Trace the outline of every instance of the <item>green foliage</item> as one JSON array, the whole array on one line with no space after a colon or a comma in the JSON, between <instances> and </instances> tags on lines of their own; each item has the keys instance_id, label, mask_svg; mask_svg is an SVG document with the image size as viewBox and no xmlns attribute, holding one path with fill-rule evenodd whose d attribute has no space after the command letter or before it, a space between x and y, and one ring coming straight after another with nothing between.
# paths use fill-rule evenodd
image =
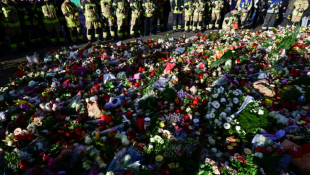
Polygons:
<instances>
[{"instance_id":1,"label":"green foliage","mask_svg":"<svg viewBox=\"0 0 310 175\"><path fill-rule=\"evenodd\" d=\"M157 104L157 99L155 97L151 96L149 97L144 100L139 101L139 106L140 106L142 110L155 110L158 105Z\"/></svg>"},{"instance_id":2,"label":"green foliage","mask_svg":"<svg viewBox=\"0 0 310 175\"><path fill-rule=\"evenodd\" d=\"M246 163L242 162L244 161L239 161L237 158L231 159L231 168L232 168L238 171L238 175L255 175L259 173L258 168L258 166L254 164L252 156L246 156Z\"/></svg>"},{"instance_id":3,"label":"green foliage","mask_svg":"<svg viewBox=\"0 0 310 175\"><path fill-rule=\"evenodd\" d=\"M290 32L286 31L287 32L285 36L285 37L282 38L281 42L279 42L277 43L277 47L280 48L287 50L289 50L296 42L298 38L297 37L299 31L299 27L296 27L295 29Z\"/></svg>"},{"instance_id":4,"label":"green foliage","mask_svg":"<svg viewBox=\"0 0 310 175\"><path fill-rule=\"evenodd\" d=\"M253 102L251 103L249 103L245 109L241 112L239 113L237 117L238 117L239 125L240 125L242 130L244 130L246 135L253 134L253 136L256 132L258 128L263 128L267 126L268 124L269 111L263 107L257 105L259 104ZM260 116L259 111L263 111L263 114L261 115Z\"/></svg>"},{"instance_id":5,"label":"green foliage","mask_svg":"<svg viewBox=\"0 0 310 175\"><path fill-rule=\"evenodd\" d=\"M173 88L166 88L161 92L160 93L161 100L162 99L166 101L170 102L174 101L177 97L177 93L175 89Z\"/></svg>"},{"instance_id":6,"label":"green foliage","mask_svg":"<svg viewBox=\"0 0 310 175\"><path fill-rule=\"evenodd\" d=\"M233 51L231 50L227 50L221 58L216 60L217 61L213 61L210 65L210 67L215 68L219 67L219 66L227 61L227 60L232 59L232 60L236 59L239 55L239 51L237 50Z\"/></svg>"},{"instance_id":7,"label":"green foliage","mask_svg":"<svg viewBox=\"0 0 310 175\"><path fill-rule=\"evenodd\" d=\"M293 87L289 89L280 93L282 94L282 99L285 100L295 100L303 94L295 87Z\"/></svg>"}]
</instances>

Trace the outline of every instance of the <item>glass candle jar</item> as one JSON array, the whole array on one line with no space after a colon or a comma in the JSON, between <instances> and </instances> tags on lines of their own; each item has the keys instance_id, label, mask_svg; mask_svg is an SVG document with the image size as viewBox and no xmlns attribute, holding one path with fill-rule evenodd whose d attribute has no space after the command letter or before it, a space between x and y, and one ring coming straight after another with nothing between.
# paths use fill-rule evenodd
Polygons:
<instances>
[{"instance_id":1,"label":"glass candle jar","mask_svg":"<svg viewBox=\"0 0 310 175\"><path fill-rule=\"evenodd\" d=\"M148 126L150 126L150 119L151 118L148 117L144 118L144 129L147 129Z\"/></svg>"}]
</instances>

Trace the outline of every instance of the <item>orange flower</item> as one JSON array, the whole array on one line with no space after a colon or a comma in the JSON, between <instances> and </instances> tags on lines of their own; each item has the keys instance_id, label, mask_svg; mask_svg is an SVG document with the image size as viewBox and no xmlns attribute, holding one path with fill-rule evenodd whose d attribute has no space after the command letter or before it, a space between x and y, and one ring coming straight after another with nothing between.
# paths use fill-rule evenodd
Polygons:
<instances>
[{"instance_id":1,"label":"orange flower","mask_svg":"<svg viewBox=\"0 0 310 175\"><path fill-rule=\"evenodd\" d=\"M179 104L179 99L175 99L176 104Z\"/></svg>"},{"instance_id":2,"label":"orange flower","mask_svg":"<svg viewBox=\"0 0 310 175\"><path fill-rule=\"evenodd\" d=\"M227 52L227 49L224 49L224 52Z\"/></svg>"},{"instance_id":3,"label":"orange flower","mask_svg":"<svg viewBox=\"0 0 310 175\"><path fill-rule=\"evenodd\" d=\"M217 57L216 53L214 53L213 58L216 59Z\"/></svg>"},{"instance_id":4,"label":"orange flower","mask_svg":"<svg viewBox=\"0 0 310 175\"><path fill-rule=\"evenodd\" d=\"M234 50L234 47L232 46L229 47L230 50Z\"/></svg>"},{"instance_id":5,"label":"orange flower","mask_svg":"<svg viewBox=\"0 0 310 175\"><path fill-rule=\"evenodd\" d=\"M220 50L218 53L218 58L220 59L223 55L223 54Z\"/></svg>"}]
</instances>

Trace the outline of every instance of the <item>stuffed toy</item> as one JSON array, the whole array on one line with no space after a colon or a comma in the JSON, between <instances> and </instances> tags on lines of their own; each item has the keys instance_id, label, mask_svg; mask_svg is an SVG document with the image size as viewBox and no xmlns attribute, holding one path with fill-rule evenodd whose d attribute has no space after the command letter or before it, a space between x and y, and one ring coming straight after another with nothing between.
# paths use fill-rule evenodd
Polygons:
<instances>
[{"instance_id":1,"label":"stuffed toy","mask_svg":"<svg viewBox=\"0 0 310 175\"><path fill-rule=\"evenodd\" d=\"M253 86L255 90L256 90L263 95L267 97L273 97L275 96L275 92L266 87L266 85L269 85L268 81L264 79L262 80L260 80L253 83Z\"/></svg>"}]
</instances>

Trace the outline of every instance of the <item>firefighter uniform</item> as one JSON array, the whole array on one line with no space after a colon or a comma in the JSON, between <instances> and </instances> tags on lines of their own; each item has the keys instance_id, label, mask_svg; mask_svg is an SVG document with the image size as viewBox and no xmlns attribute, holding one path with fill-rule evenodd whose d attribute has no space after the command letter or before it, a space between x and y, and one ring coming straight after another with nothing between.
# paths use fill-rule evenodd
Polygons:
<instances>
[{"instance_id":1,"label":"firefighter uniform","mask_svg":"<svg viewBox=\"0 0 310 175\"><path fill-rule=\"evenodd\" d=\"M17 4L16 8L19 15L19 19L24 19L19 21L21 21L21 28L23 29L22 32L25 39L30 42L30 47L35 47L36 43L37 33L34 29L34 23L38 24L38 20L39 19L35 18L32 8L32 4L28 1L23 1L25 0L21 1Z\"/></svg>"},{"instance_id":2,"label":"firefighter uniform","mask_svg":"<svg viewBox=\"0 0 310 175\"><path fill-rule=\"evenodd\" d=\"M80 24L79 17L79 12L77 7L74 3L70 2L64 2L61 7L61 9L65 17L67 23L67 27L69 28L71 36L72 41L74 42L80 40L80 42L83 42L83 36L82 25ZM77 40L76 35L78 35L78 39Z\"/></svg>"},{"instance_id":3,"label":"firefighter uniform","mask_svg":"<svg viewBox=\"0 0 310 175\"><path fill-rule=\"evenodd\" d=\"M132 9L131 23L130 32L130 36L133 37L136 35L141 34L140 29L141 22L140 19L140 15L144 15L142 13L142 4L141 0L131 0L130 5L131 11Z\"/></svg>"},{"instance_id":4,"label":"firefighter uniform","mask_svg":"<svg viewBox=\"0 0 310 175\"><path fill-rule=\"evenodd\" d=\"M152 33L153 31L153 25L154 15L153 17L155 10L155 6L152 0L144 0L142 6L144 10L144 20L145 18L144 25L144 35L148 34L147 33L147 25L149 25L150 33L150 34L154 34Z\"/></svg>"},{"instance_id":5,"label":"firefighter uniform","mask_svg":"<svg viewBox=\"0 0 310 175\"><path fill-rule=\"evenodd\" d=\"M300 22L304 12L306 11L309 5L309 4L308 0L296 0L294 4L294 8L292 14L292 16L289 22L288 23L288 27L294 25L292 26L297 26Z\"/></svg>"},{"instance_id":6,"label":"firefighter uniform","mask_svg":"<svg viewBox=\"0 0 310 175\"><path fill-rule=\"evenodd\" d=\"M252 6L253 0L238 0L236 7L238 10L238 11L242 13L240 19L241 24L241 28L243 28L246 24L249 12L251 10Z\"/></svg>"},{"instance_id":7,"label":"firefighter uniform","mask_svg":"<svg viewBox=\"0 0 310 175\"><path fill-rule=\"evenodd\" d=\"M189 32L189 30L192 30L193 22L194 8L194 4L193 0L185 0L184 3L185 13L185 17L184 22L185 20L185 27L184 27L186 32Z\"/></svg>"},{"instance_id":8,"label":"firefighter uniform","mask_svg":"<svg viewBox=\"0 0 310 175\"><path fill-rule=\"evenodd\" d=\"M83 12L85 16L85 25L87 29L87 38L89 42L91 42L92 36L95 32L95 37L99 42L100 30L101 25L98 18L99 10L100 7L99 6L95 1L96 0L84 0L82 6Z\"/></svg>"},{"instance_id":9,"label":"firefighter uniform","mask_svg":"<svg viewBox=\"0 0 310 175\"><path fill-rule=\"evenodd\" d=\"M213 28L213 24L215 24L215 28L218 29L219 27L220 22L221 18L221 11L223 10L224 6L224 1L222 0L214 0L216 1L212 1L212 13L211 15L212 19L210 24L209 25L209 29L212 29Z\"/></svg>"},{"instance_id":10,"label":"firefighter uniform","mask_svg":"<svg viewBox=\"0 0 310 175\"><path fill-rule=\"evenodd\" d=\"M195 0L194 5L194 7L195 11L194 9L193 24L193 31L196 31L197 28L199 32L202 30L202 26L203 16L205 12L204 13L205 9L205 4L204 0Z\"/></svg>"},{"instance_id":11,"label":"firefighter uniform","mask_svg":"<svg viewBox=\"0 0 310 175\"><path fill-rule=\"evenodd\" d=\"M20 41L21 33L22 33L19 20L17 11L15 7L8 1L6 0L1 3L2 4L1 13L3 13L3 16L4 18L2 23L5 28L6 34L10 39L10 46L12 50L12 51L16 51L18 42ZM19 44L23 47L25 47L25 43L24 42L20 42Z\"/></svg>"},{"instance_id":12,"label":"firefighter uniform","mask_svg":"<svg viewBox=\"0 0 310 175\"><path fill-rule=\"evenodd\" d=\"M32 1L28 1L30 2L32 6L31 6L33 14L36 20L33 23L33 30L35 31L36 35L35 34L36 38L36 42L39 43L38 47L42 46L40 45L42 42L42 28L43 30L42 25L43 27L42 20L42 12L40 6L40 5L37 1L33 0Z\"/></svg>"},{"instance_id":13,"label":"firefighter uniform","mask_svg":"<svg viewBox=\"0 0 310 175\"><path fill-rule=\"evenodd\" d=\"M211 8L212 2L210 0L206 0L204 9L205 9L203 16L204 24L206 29L209 29L209 25L211 22L212 16L211 18L212 10L212 6Z\"/></svg>"},{"instance_id":14,"label":"firefighter uniform","mask_svg":"<svg viewBox=\"0 0 310 175\"><path fill-rule=\"evenodd\" d=\"M263 31L264 30L272 29L274 26L276 20L279 14L279 9L280 9L282 5L282 1L280 0L268 0L267 7L267 14L266 14L264 23L262 27Z\"/></svg>"},{"instance_id":15,"label":"firefighter uniform","mask_svg":"<svg viewBox=\"0 0 310 175\"><path fill-rule=\"evenodd\" d=\"M45 28L45 30L49 33L51 41L54 45L56 42L56 40L59 34L59 40L60 42L64 42L64 36L62 31L61 33L61 26L58 20L58 18L56 12L56 8L54 3L48 0L45 0L41 5L41 10L43 14L42 18Z\"/></svg>"},{"instance_id":16,"label":"firefighter uniform","mask_svg":"<svg viewBox=\"0 0 310 175\"><path fill-rule=\"evenodd\" d=\"M163 11L164 15L164 30L167 30L168 21L170 12L171 11L171 7L170 0L163 0L164 2L164 6L163 4L164 8L164 13Z\"/></svg>"},{"instance_id":17,"label":"firefighter uniform","mask_svg":"<svg viewBox=\"0 0 310 175\"><path fill-rule=\"evenodd\" d=\"M67 25L65 17L63 13L62 14L62 10L61 7L64 2L64 0L55 0L56 15L57 15L60 25L64 28L64 31L60 31L61 33L65 32L65 36L66 35L68 40L70 41L68 42L72 42L72 40L70 35L70 31Z\"/></svg>"},{"instance_id":18,"label":"firefighter uniform","mask_svg":"<svg viewBox=\"0 0 310 175\"><path fill-rule=\"evenodd\" d=\"M129 6L129 2L128 4L127 0L114 0L113 5L114 10L116 11L117 25L117 34L119 38L122 38L128 34L127 32L128 20L127 21Z\"/></svg>"},{"instance_id":19,"label":"firefighter uniform","mask_svg":"<svg viewBox=\"0 0 310 175\"><path fill-rule=\"evenodd\" d=\"M228 31L235 32L235 30L233 26L236 23L238 23L238 19L237 15L235 15L230 12L228 12L225 16L222 24L222 28L224 31Z\"/></svg>"},{"instance_id":20,"label":"firefighter uniform","mask_svg":"<svg viewBox=\"0 0 310 175\"><path fill-rule=\"evenodd\" d=\"M101 9L101 21L103 32L103 38L105 41L108 35L108 28L110 28L110 33L113 40L115 36L115 27L114 29L115 21L115 17L113 13L113 9L112 4L113 4L113 0L102 0L100 1Z\"/></svg>"},{"instance_id":21,"label":"firefighter uniform","mask_svg":"<svg viewBox=\"0 0 310 175\"><path fill-rule=\"evenodd\" d=\"M164 11L163 13L164 7L164 1L162 0L154 0L154 4L156 8L155 7L154 20L154 27L153 27L155 34L157 31L157 29L158 19L160 23L160 31L163 31L164 29Z\"/></svg>"},{"instance_id":22,"label":"firefighter uniform","mask_svg":"<svg viewBox=\"0 0 310 175\"><path fill-rule=\"evenodd\" d=\"M173 30L174 32L179 31L181 31L182 25L182 15L184 6L183 5L183 0L174 0L172 1L173 15Z\"/></svg>"}]
</instances>

